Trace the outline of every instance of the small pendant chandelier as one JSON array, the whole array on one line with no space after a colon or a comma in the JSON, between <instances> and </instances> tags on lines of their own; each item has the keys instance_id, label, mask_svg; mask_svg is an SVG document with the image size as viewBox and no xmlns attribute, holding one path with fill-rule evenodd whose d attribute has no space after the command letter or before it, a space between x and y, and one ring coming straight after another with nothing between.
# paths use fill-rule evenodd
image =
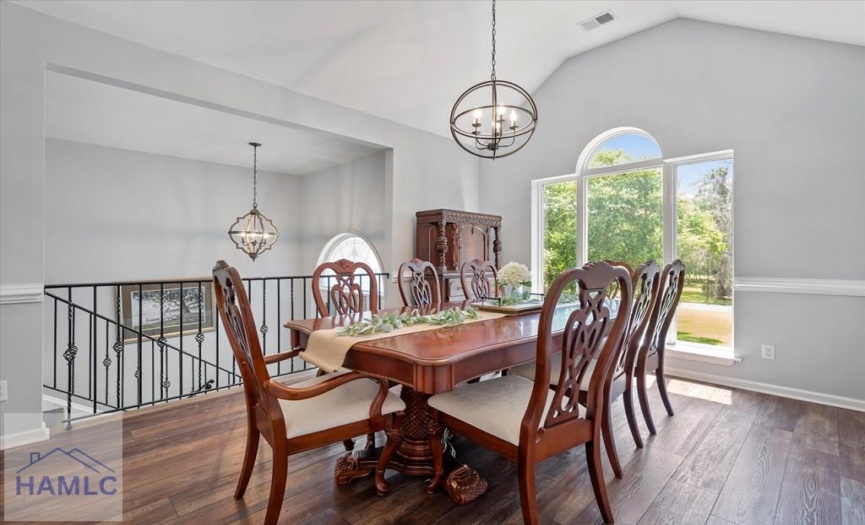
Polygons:
<instances>
[{"instance_id":1,"label":"small pendant chandelier","mask_svg":"<svg viewBox=\"0 0 865 525\"><path fill-rule=\"evenodd\" d=\"M270 219L263 215L257 208L257 148L262 145L253 141L248 144L254 147L253 194L253 207L246 215L237 218L236 222L230 227L228 233L237 248L248 254L253 261L262 253L270 249L279 237L279 232Z\"/></svg>"},{"instance_id":2,"label":"small pendant chandelier","mask_svg":"<svg viewBox=\"0 0 865 525\"><path fill-rule=\"evenodd\" d=\"M450 116L450 126L453 137L463 149L479 157L493 159L510 155L521 149L530 139L537 125L537 107L527 91L514 83L497 79L495 70L496 62L496 21L495 0L492 0L492 70L490 80L472 86L457 99ZM489 128L484 128L485 123L489 124Z\"/></svg>"}]
</instances>

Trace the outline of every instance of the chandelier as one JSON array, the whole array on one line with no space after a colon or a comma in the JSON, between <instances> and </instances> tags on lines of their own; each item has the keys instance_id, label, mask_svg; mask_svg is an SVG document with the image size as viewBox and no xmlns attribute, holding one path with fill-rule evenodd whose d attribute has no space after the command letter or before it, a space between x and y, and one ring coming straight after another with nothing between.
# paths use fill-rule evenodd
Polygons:
<instances>
[{"instance_id":1,"label":"chandelier","mask_svg":"<svg viewBox=\"0 0 865 525\"><path fill-rule=\"evenodd\" d=\"M238 218L227 232L237 248L248 254L253 261L262 253L270 249L277 240L280 234L272 222L257 209L257 149L262 144L254 142L248 144L254 147L253 194L253 200L252 209L245 215Z\"/></svg>"},{"instance_id":2,"label":"chandelier","mask_svg":"<svg viewBox=\"0 0 865 525\"><path fill-rule=\"evenodd\" d=\"M455 103L450 116L450 126L453 137L463 149L479 157L493 159L510 155L522 148L530 139L537 125L537 107L527 91L514 83L497 79L495 70L496 62L496 21L495 0L492 0L492 70L490 80L476 84L463 93Z\"/></svg>"}]
</instances>

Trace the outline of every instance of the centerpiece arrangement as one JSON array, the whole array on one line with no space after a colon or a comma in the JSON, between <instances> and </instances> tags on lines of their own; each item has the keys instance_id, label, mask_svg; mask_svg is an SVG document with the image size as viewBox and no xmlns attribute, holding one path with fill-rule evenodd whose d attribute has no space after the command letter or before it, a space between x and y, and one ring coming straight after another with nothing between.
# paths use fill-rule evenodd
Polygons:
<instances>
[{"instance_id":1,"label":"centerpiece arrangement","mask_svg":"<svg viewBox=\"0 0 865 525\"><path fill-rule=\"evenodd\" d=\"M478 305L479 309L508 313L517 313L536 310L542 307L542 303L538 298L533 298L529 290L531 284L531 275L526 265L514 262L508 262L497 272L496 283L500 291L499 298L486 298Z\"/></svg>"},{"instance_id":2,"label":"centerpiece arrangement","mask_svg":"<svg viewBox=\"0 0 865 525\"><path fill-rule=\"evenodd\" d=\"M497 278L497 283L502 289L500 296L499 304L503 306L521 304L531 301L528 289L531 285L531 275L526 265L513 262L509 262L498 271Z\"/></svg>"},{"instance_id":3,"label":"centerpiece arrangement","mask_svg":"<svg viewBox=\"0 0 865 525\"><path fill-rule=\"evenodd\" d=\"M396 329L419 324L427 324L445 326L451 326L463 324L467 320L475 320L479 317L477 311L470 306L463 309L453 308L422 316L417 310L401 313L394 312L383 314L374 314L370 320L357 322L342 328L336 332L340 335L351 336L355 337L380 333L389 333Z\"/></svg>"}]
</instances>

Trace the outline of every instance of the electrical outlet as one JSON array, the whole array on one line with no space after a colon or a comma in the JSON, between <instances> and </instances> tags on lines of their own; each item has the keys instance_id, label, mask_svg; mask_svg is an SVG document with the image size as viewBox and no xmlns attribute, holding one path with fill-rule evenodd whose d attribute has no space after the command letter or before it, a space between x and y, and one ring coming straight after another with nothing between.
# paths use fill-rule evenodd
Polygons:
<instances>
[{"instance_id":1,"label":"electrical outlet","mask_svg":"<svg viewBox=\"0 0 865 525\"><path fill-rule=\"evenodd\" d=\"M7 381L5 380L0 380L0 402L5 401L7 401L8 397L8 388Z\"/></svg>"},{"instance_id":2,"label":"electrical outlet","mask_svg":"<svg viewBox=\"0 0 865 525\"><path fill-rule=\"evenodd\" d=\"M762 344L762 359L773 360L775 359L775 345Z\"/></svg>"}]
</instances>

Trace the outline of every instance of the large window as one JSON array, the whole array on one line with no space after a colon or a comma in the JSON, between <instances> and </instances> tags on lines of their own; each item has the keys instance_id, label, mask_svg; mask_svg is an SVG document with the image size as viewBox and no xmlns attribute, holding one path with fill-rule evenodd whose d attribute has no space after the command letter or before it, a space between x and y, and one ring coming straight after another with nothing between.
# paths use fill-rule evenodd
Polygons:
<instances>
[{"instance_id":1,"label":"large window","mask_svg":"<svg viewBox=\"0 0 865 525\"><path fill-rule=\"evenodd\" d=\"M676 330L671 330L671 342L732 348L732 151L677 159L664 159L661 148L649 134L635 128L620 128L601 135L586 147L580 158L577 173L533 182L533 213L536 220L532 243L536 290L542 293L562 270L594 260L608 259L627 262L633 266L650 259L662 264L681 257L686 266L686 285L678 312Z\"/></svg>"}]
</instances>

